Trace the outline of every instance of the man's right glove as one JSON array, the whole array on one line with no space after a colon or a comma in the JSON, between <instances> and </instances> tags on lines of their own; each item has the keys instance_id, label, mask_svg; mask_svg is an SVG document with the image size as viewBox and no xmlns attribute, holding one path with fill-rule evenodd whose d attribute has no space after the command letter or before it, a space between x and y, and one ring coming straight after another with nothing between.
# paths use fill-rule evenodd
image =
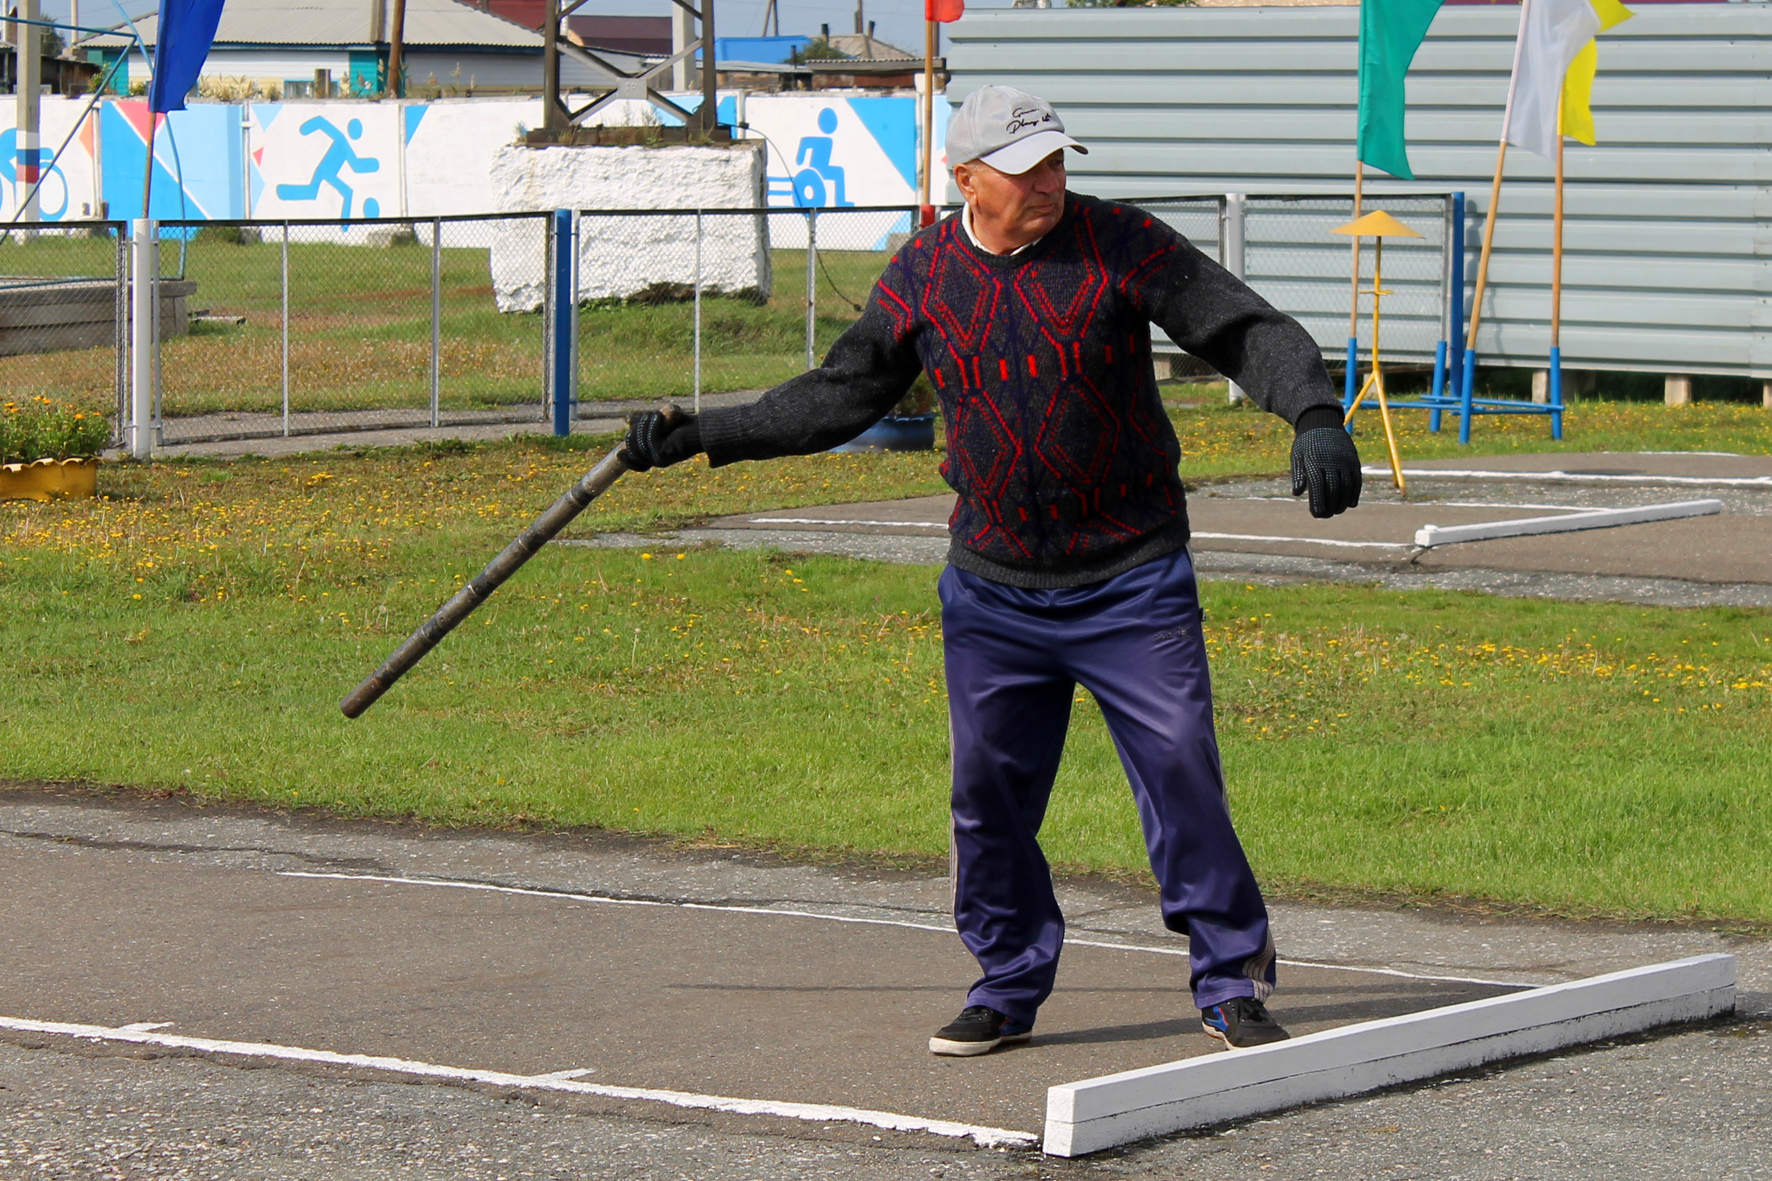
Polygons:
<instances>
[{"instance_id":1,"label":"man's right glove","mask_svg":"<svg viewBox=\"0 0 1772 1181\"><path fill-rule=\"evenodd\" d=\"M628 435L621 449L623 462L633 471L645 471L655 467L665 467L692 457L702 451L699 425L694 415L679 412L677 421L673 424L661 411L644 411L631 415Z\"/></svg>"},{"instance_id":2,"label":"man's right glove","mask_svg":"<svg viewBox=\"0 0 1772 1181\"><path fill-rule=\"evenodd\" d=\"M1301 422L1302 429L1297 433L1291 452L1292 493L1295 497L1308 491L1310 513L1317 518L1328 518L1358 505L1363 481L1360 459L1352 439L1340 425L1316 426Z\"/></svg>"}]
</instances>

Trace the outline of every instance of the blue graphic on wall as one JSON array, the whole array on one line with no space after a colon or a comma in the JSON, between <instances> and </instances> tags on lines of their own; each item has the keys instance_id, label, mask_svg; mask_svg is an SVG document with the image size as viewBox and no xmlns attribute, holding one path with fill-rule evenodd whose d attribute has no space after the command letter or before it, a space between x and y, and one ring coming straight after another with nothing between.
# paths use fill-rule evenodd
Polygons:
<instances>
[{"instance_id":1,"label":"blue graphic on wall","mask_svg":"<svg viewBox=\"0 0 1772 1181\"><path fill-rule=\"evenodd\" d=\"M13 209L32 193L32 183L19 184L16 165L17 149L16 145L17 135L16 129L8 129L0 133L0 193L7 208ZM40 221L60 221L67 214L69 203L69 192L66 178L59 166L53 165L43 171L37 194Z\"/></svg>"},{"instance_id":2,"label":"blue graphic on wall","mask_svg":"<svg viewBox=\"0 0 1772 1181\"><path fill-rule=\"evenodd\" d=\"M844 169L832 163L838 119L836 111L828 107L818 112L817 127L825 134L803 136L796 150L793 165L796 170L791 178L770 178L772 193L777 180L788 180L795 207L803 208L850 207L855 203L846 199Z\"/></svg>"},{"instance_id":3,"label":"blue graphic on wall","mask_svg":"<svg viewBox=\"0 0 1772 1181\"><path fill-rule=\"evenodd\" d=\"M316 200L323 185L333 188L342 198L341 217L350 218L354 191L343 179L342 172L347 168L356 173L374 173L381 169L377 158L358 156L348 141L360 139L363 132L361 120L354 118L350 120L344 133L324 117L316 116L301 125L300 132L304 137L318 133L330 138L333 142L317 164L309 182L300 185L282 184L277 185L277 196L284 201ZM380 201L372 197L363 201L362 216L372 218L380 216Z\"/></svg>"},{"instance_id":4,"label":"blue graphic on wall","mask_svg":"<svg viewBox=\"0 0 1772 1181\"><path fill-rule=\"evenodd\" d=\"M241 108L222 104L204 104L164 115L155 141L152 216L160 220L243 218ZM111 217L127 219L142 216L141 203L150 115L144 100L103 103L100 118L100 150L104 197Z\"/></svg>"}]
</instances>

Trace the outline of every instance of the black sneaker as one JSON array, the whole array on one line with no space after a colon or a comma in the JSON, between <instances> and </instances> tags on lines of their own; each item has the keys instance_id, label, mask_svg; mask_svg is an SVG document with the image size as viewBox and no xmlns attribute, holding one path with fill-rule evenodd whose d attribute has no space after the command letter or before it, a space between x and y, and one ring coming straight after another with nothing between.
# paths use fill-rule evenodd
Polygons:
<instances>
[{"instance_id":1,"label":"black sneaker","mask_svg":"<svg viewBox=\"0 0 1772 1181\"><path fill-rule=\"evenodd\" d=\"M928 1042L930 1053L947 1056L972 1056L984 1054L1003 1044L1025 1043L1031 1039L1032 1026L1012 1020L1003 1014L983 1005L967 1006L954 1021L938 1031Z\"/></svg>"},{"instance_id":2,"label":"black sneaker","mask_svg":"<svg viewBox=\"0 0 1772 1181\"><path fill-rule=\"evenodd\" d=\"M1204 1033L1231 1048L1246 1048L1265 1045L1289 1039L1290 1034L1272 1018L1261 1001L1252 998L1236 997L1200 1011Z\"/></svg>"}]
</instances>

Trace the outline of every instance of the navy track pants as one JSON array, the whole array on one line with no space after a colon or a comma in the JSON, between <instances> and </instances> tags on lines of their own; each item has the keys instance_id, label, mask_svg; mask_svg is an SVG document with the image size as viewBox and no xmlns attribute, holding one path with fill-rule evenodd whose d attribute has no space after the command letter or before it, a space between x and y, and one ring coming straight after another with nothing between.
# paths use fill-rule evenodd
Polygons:
<instances>
[{"instance_id":1,"label":"navy track pants","mask_svg":"<svg viewBox=\"0 0 1772 1181\"><path fill-rule=\"evenodd\" d=\"M1189 554L1183 549L1097 584L1057 589L1019 589L949 566L939 579L953 756L951 867L956 927L983 971L967 999L1029 1024L1054 985L1064 929L1047 862L1037 840L1062 752L1077 683L1087 688L1099 703L1135 796L1166 927L1188 936L1194 1004L1203 1008L1239 996L1267 997L1275 981L1274 954L1264 902L1230 819L1213 723L1211 690L1196 583Z\"/></svg>"}]
</instances>

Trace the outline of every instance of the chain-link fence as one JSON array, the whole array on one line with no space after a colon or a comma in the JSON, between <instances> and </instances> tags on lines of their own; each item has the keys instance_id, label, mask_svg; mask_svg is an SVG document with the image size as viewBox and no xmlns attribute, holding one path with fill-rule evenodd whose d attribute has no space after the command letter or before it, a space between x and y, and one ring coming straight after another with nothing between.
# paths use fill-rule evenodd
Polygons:
<instances>
[{"instance_id":1,"label":"chain-link fence","mask_svg":"<svg viewBox=\"0 0 1772 1181\"><path fill-rule=\"evenodd\" d=\"M1330 357L1342 356L1347 341L1352 280L1351 239L1331 232L1355 217L1351 198L1250 196L1244 206L1245 280L1272 303L1297 318ZM1381 355L1385 361L1432 363L1437 343L1446 339L1447 307L1452 270L1448 231L1452 220L1450 195L1373 197L1363 202L1362 213L1383 209L1422 237L1388 237L1383 240ZM1372 239L1360 240L1360 287L1370 293L1379 254ZM1358 336L1362 359L1371 355L1372 296L1365 294L1360 301Z\"/></svg>"},{"instance_id":2,"label":"chain-link fence","mask_svg":"<svg viewBox=\"0 0 1772 1181\"><path fill-rule=\"evenodd\" d=\"M162 444L410 427L541 421L543 414L542 318L538 308L501 307L490 266L495 244L535 236L533 268L541 266L545 214L329 222L163 222L159 225L162 322L157 420Z\"/></svg>"},{"instance_id":3,"label":"chain-link fence","mask_svg":"<svg viewBox=\"0 0 1772 1181\"><path fill-rule=\"evenodd\" d=\"M16 403L42 398L102 414L114 424L122 423L126 381L126 242L119 222L42 223L0 224L0 401Z\"/></svg>"},{"instance_id":4,"label":"chain-link fence","mask_svg":"<svg viewBox=\"0 0 1772 1181\"><path fill-rule=\"evenodd\" d=\"M1353 201L1350 197L1243 195L1220 197L1142 198L1132 202L1157 215L1246 282L1274 306L1300 321L1337 369L1344 362L1352 294L1352 240L1331 232L1354 219ZM1367 197L1361 212L1385 209L1421 238L1385 238L1382 279L1385 293L1382 309L1381 354L1386 361L1431 365L1438 342L1446 339L1454 257L1459 245L1453 232L1451 195ZM1379 257L1371 239L1362 240L1360 252L1360 309L1357 332L1363 365L1370 355L1373 269ZM1210 373L1203 365L1177 356L1176 375Z\"/></svg>"},{"instance_id":5,"label":"chain-link fence","mask_svg":"<svg viewBox=\"0 0 1772 1181\"><path fill-rule=\"evenodd\" d=\"M701 396L763 390L818 364L837 336L859 316L874 283L916 222L912 207L870 207L784 211L777 209L725 209L694 212L581 211L577 219L579 274L578 396L580 417L607 414L613 404L669 398L689 403Z\"/></svg>"},{"instance_id":6,"label":"chain-link fence","mask_svg":"<svg viewBox=\"0 0 1772 1181\"><path fill-rule=\"evenodd\" d=\"M556 217L536 213L338 222L165 222L159 224L159 341L154 423L161 444L397 428L545 422L549 416L550 333ZM576 414L580 420L614 418L637 405L744 397L814 366L859 314L878 275L914 229L914 207L820 209L586 210L570 217L576 288ZM0 390L9 399L43 394L126 419L128 373L128 227L117 222L0 228ZM1329 232L1353 215L1349 198L1229 195L1137 200L1306 326L1336 368L1346 354L1350 242ZM1386 239L1383 355L1390 361L1429 362L1445 331L1454 253L1447 196L1370 198L1423 237ZM1210 370L1175 350L1173 376L1210 376ZM1369 345L1371 296L1366 295L1358 324L1363 358ZM1369 239L1362 248L1362 285L1369 288L1376 254Z\"/></svg>"}]
</instances>

